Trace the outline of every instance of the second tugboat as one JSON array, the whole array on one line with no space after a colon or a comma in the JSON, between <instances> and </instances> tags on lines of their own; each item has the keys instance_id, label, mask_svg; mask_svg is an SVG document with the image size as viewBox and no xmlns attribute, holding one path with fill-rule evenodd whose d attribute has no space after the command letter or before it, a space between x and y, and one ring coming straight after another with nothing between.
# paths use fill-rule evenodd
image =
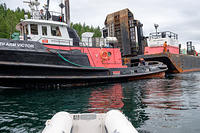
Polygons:
<instances>
[{"instance_id":1,"label":"second tugboat","mask_svg":"<svg viewBox=\"0 0 200 133\"><path fill-rule=\"evenodd\" d=\"M146 62L142 61L134 64L130 67L122 65L121 53L119 48L113 48L108 41L105 45L88 47L83 42L82 44L75 30L70 28L63 20L63 14L56 16L48 11L48 5L46 8L46 15L43 15L43 10L38 11L39 2L37 0L29 2L32 18L28 19L26 16L16 27L20 32L20 40L14 40L0 39L0 70L1 68L0 77L0 85L7 87L15 87L17 86L27 88L33 87L37 84L44 84L48 83L48 85L55 84L64 84L68 86L75 86L92 84L114 82L157 77L164 77L167 66L159 62Z\"/></svg>"}]
</instances>

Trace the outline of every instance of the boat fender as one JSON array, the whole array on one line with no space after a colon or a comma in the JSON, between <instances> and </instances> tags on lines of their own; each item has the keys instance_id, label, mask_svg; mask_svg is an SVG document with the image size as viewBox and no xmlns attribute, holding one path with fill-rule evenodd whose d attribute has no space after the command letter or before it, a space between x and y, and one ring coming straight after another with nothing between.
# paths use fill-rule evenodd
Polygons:
<instances>
[{"instance_id":1,"label":"boat fender","mask_svg":"<svg viewBox=\"0 0 200 133\"><path fill-rule=\"evenodd\" d=\"M121 112L117 110L112 110L106 113L105 121L105 125L108 132L109 133L138 133L136 129L133 126Z\"/></svg>"},{"instance_id":2,"label":"boat fender","mask_svg":"<svg viewBox=\"0 0 200 133\"><path fill-rule=\"evenodd\" d=\"M44 133L69 133L71 132L72 124L72 119L69 113L65 112L59 112L57 113L53 116L51 120L47 120L45 124L46 125L43 131L41 132Z\"/></svg>"}]
</instances>

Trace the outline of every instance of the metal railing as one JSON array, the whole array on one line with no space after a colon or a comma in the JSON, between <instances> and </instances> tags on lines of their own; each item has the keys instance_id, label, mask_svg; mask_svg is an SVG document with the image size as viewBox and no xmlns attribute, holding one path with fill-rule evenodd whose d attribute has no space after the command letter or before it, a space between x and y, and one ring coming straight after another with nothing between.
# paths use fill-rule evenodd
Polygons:
<instances>
[{"instance_id":1,"label":"metal railing","mask_svg":"<svg viewBox=\"0 0 200 133\"><path fill-rule=\"evenodd\" d=\"M92 44L90 40L86 41L80 41L65 39L46 37L41 37L36 41L41 42L41 40L48 40L49 45L50 44L54 42L59 45L66 46L64 45L69 46L74 46L85 47L89 47L104 48L117 48L116 46L118 45L114 44L113 46L108 46L110 45L105 43L107 42L103 39L101 38L94 38L96 39L103 40L105 41L101 41L104 43L100 43L100 41L92 41ZM91 44L93 45L88 45ZM92 39L94 39L93 37Z\"/></svg>"},{"instance_id":2,"label":"metal railing","mask_svg":"<svg viewBox=\"0 0 200 133\"><path fill-rule=\"evenodd\" d=\"M166 31L164 32L150 33L149 38L150 39L164 38L168 38L166 37L171 38L177 40L178 40L178 34L172 33L174 32Z\"/></svg>"}]
</instances>

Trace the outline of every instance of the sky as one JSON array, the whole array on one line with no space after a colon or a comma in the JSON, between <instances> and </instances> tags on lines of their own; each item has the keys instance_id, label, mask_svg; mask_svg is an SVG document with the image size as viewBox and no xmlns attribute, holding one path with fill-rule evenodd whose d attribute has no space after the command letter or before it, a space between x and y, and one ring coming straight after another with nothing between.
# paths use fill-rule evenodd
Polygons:
<instances>
[{"instance_id":1,"label":"sky","mask_svg":"<svg viewBox=\"0 0 200 133\"><path fill-rule=\"evenodd\" d=\"M84 22L88 25L99 26L103 28L106 15L125 8L129 8L134 15L135 19L140 20L143 25L144 35L148 36L150 32L155 32L154 23L159 25L158 31L171 31L179 35L179 41L182 45L182 47L185 47L187 41L192 41L198 51L200 52L200 10L199 12L200 6L200 0L70 0L70 5L71 21L74 23L80 23L78 22L84 23ZM8 8L15 9L18 7L22 8L29 9L27 5L23 4L23 0L0 0L0 3L5 2ZM60 11L59 6L58 6L62 0L50 0L50 10L55 10ZM42 6L47 0L39 0Z\"/></svg>"}]
</instances>

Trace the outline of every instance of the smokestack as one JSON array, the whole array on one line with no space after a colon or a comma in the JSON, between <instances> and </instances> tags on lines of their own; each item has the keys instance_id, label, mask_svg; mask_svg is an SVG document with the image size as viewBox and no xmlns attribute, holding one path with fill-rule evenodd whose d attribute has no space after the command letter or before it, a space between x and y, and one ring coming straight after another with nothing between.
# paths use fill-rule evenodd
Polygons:
<instances>
[{"instance_id":1,"label":"smokestack","mask_svg":"<svg viewBox=\"0 0 200 133\"><path fill-rule=\"evenodd\" d=\"M70 25L70 11L69 0L65 0L65 12L66 18L66 22L68 25L69 27Z\"/></svg>"}]
</instances>

